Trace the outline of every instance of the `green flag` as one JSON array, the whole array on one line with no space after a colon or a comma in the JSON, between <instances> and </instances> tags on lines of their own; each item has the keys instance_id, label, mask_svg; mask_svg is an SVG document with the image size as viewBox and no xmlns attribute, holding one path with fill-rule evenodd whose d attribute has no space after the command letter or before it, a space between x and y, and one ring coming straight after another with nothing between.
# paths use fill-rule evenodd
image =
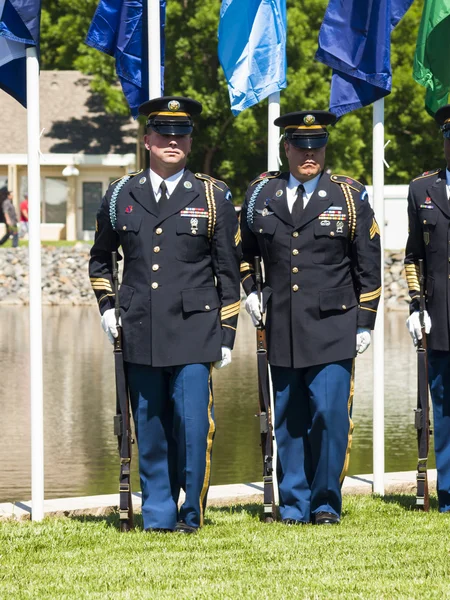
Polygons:
<instances>
[{"instance_id":1,"label":"green flag","mask_svg":"<svg viewBox=\"0 0 450 600\"><path fill-rule=\"evenodd\" d=\"M432 115L442 106L447 105L450 88L450 0L425 0L414 59L413 77L418 83L426 88L426 96L425 103L427 111Z\"/></svg>"}]
</instances>

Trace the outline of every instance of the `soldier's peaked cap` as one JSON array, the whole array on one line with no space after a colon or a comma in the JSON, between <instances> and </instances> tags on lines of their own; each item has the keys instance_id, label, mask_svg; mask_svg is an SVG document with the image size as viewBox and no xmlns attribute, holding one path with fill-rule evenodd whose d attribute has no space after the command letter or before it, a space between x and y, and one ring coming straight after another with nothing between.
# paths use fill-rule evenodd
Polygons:
<instances>
[{"instance_id":1,"label":"soldier's peaked cap","mask_svg":"<svg viewBox=\"0 0 450 600\"><path fill-rule=\"evenodd\" d=\"M435 119L443 133L444 137L450 139L450 104L440 108L435 114Z\"/></svg>"},{"instance_id":2,"label":"soldier's peaked cap","mask_svg":"<svg viewBox=\"0 0 450 600\"><path fill-rule=\"evenodd\" d=\"M288 113L277 118L274 122L275 125L284 128L284 138L291 144L297 147L308 149L320 148L326 145L329 136L326 127L335 123L337 119L336 115L328 111L315 110L313 111L301 111Z\"/></svg>"},{"instance_id":3,"label":"soldier's peaked cap","mask_svg":"<svg viewBox=\"0 0 450 600\"><path fill-rule=\"evenodd\" d=\"M139 114L143 115L147 117L147 127L151 128L162 135L187 135L191 133L193 129L193 122L192 117L198 115L202 112L202 107L201 103L191 98L176 96L166 96L147 101L139 106Z\"/></svg>"}]
</instances>

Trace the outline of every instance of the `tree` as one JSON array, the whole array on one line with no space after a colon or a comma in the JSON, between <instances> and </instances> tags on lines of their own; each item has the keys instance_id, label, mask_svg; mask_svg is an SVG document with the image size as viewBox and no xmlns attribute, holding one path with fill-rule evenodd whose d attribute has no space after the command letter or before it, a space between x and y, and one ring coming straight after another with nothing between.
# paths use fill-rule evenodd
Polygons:
<instances>
[{"instance_id":1,"label":"tree","mask_svg":"<svg viewBox=\"0 0 450 600\"><path fill-rule=\"evenodd\" d=\"M236 202L241 202L248 182L266 169L267 123L267 100L235 117L231 114L226 83L217 55L217 33L221 0L167 0L165 93L169 95L187 95L202 101L204 109L194 131L194 144L190 163L198 169L227 181L234 193ZM412 80L412 65L423 0L418 0L392 34L393 93L386 98L386 138L392 141L387 148L387 159L391 167L386 173L386 183L405 183L422 171L442 164L442 149L435 124L424 110L424 90ZM114 60L86 46L84 40L98 0L49 0L44 8L42 18L42 67L49 69L78 69L93 76L92 89L102 95L106 112L126 114L128 110L114 72ZM324 109L328 107L331 76L330 69L314 60L319 30L328 0L287 0L288 16L287 54L288 60L288 88L281 93L281 112L305 109ZM372 183L372 107L367 107L344 116L332 130L327 155L327 163L335 172L348 174L366 183Z\"/></svg>"}]
</instances>

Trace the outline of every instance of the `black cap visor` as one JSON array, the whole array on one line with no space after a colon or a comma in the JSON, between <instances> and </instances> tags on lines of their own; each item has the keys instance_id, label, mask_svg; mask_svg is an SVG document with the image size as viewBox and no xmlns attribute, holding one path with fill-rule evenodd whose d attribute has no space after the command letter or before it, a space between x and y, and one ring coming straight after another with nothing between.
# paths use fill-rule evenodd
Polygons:
<instances>
[{"instance_id":1,"label":"black cap visor","mask_svg":"<svg viewBox=\"0 0 450 600\"><path fill-rule=\"evenodd\" d=\"M147 123L147 127L152 129L161 135L180 136L190 135L193 130L193 125L188 123L184 124L176 123L153 123Z\"/></svg>"},{"instance_id":2,"label":"black cap visor","mask_svg":"<svg viewBox=\"0 0 450 600\"><path fill-rule=\"evenodd\" d=\"M328 138L328 134L322 134L324 135L308 137L304 136L298 136L290 137L286 136L286 140L292 145L298 148L307 149L317 149L323 147L327 144Z\"/></svg>"}]
</instances>

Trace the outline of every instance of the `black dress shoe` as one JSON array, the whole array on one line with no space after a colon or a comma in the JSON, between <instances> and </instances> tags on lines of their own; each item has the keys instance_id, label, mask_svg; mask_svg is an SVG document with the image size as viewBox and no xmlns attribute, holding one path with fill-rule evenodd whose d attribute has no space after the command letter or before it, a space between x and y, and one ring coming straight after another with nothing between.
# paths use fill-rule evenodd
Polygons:
<instances>
[{"instance_id":1,"label":"black dress shoe","mask_svg":"<svg viewBox=\"0 0 450 600\"><path fill-rule=\"evenodd\" d=\"M294 525L304 525L308 524L306 522L295 519L289 518L284 518L286 519L282 519L282 523L289 526Z\"/></svg>"},{"instance_id":2,"label":"black dress shoe","mask_svg":"<svg viewBox=\"0 0 450 600\"><path fill-rule=\"evenodd\" d=\"M175 529L176 532L186 534L194 534L196 533L198 528L196 527L191 526L182 521L179 521L176 526Z\"/></svg>"},{"instance_id":3,"label":"black dress shoe","mask_svg":"<svg viewBox=\"0 0 450 600\"><path fill-rule=\"evenodd\" d=\"M151 533L155 532L158 533L170 533L174 531L172 529L164 528L158 528L148 527L150 528L146 528L145 531Z\"/></svg>"},{"instance_id":4,"label":"black dress shoe","mask_svg":"<svg viewBox=\"0 0 450 600\"><path fill-rule=\"evenodd\" d=\"M333 513L324 511L322 511L315 514L315 524L318 525L332 525L339 524L340 520L338 516Z\"/></svg>"}]
</instances>

